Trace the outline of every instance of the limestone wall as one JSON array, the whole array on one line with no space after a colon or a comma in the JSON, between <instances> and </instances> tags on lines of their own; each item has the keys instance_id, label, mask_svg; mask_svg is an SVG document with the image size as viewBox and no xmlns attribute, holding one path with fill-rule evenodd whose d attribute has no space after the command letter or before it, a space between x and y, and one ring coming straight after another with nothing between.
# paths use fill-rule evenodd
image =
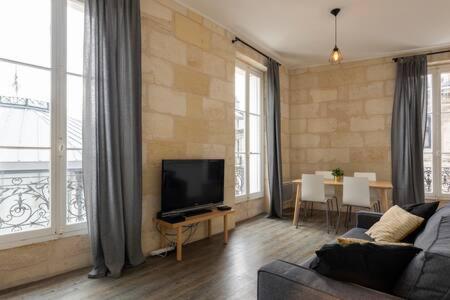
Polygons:
<instances>
[{"instance_id":1,"label":"limestone wall","mask_svg":"<svg viewBox=\"0 0 450 300\"><path fill-rule=\"evenodd\" d=\"M293 178L300 178L302 173L308 173L317 170L330 170L337 167L342 168L346 175L352 176L354 171L377 172L377 179L384 180L391 180L390 135L394 88L395 70L395 65L390 58L383 58L351 63L344 63L340 65L329 65L304 69L292 70L290 74L291 99L290 112L291 174Z\"/></svg>"},{"instance_id":2,"label":"limestone wall","mask_svg":"<svg viewBox=\"0 0 450 300\"><path fill-rule=\"evenodd\" d=\"M268 205L264 198L235 204L234 191L234 69L237 52L260 64L265 61L261 56L242 46L231 44L233 35L213 22L171 0L141 0L142 19L142 65L143 87L142 105L143 121L143 211L142 246L145 255L159 247L159 235L153 224L153 219L160 208L160 176L162 159L205 158L222 158L226 159L225 182L225 204L235 207L237 212L231 224L262 213ZM45 278L90 265L89 239L84 235L44 242L6 250L0 250L0 289L10 287ZM289 178L289 115L288 111L289 95L289 79L287 71L283 66L281 73L282 99L282 118L284 169L285 178ZM213 224L213 233L222 232L222 220L216 220ZM205 237L206 229L201 225L193 240Z\"/></svg>"}]
</instances>

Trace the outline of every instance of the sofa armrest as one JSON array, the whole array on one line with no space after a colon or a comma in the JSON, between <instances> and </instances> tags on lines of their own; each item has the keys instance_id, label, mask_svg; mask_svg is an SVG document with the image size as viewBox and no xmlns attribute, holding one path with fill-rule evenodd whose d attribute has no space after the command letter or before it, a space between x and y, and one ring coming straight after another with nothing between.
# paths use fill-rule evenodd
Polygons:
<instances>
[{"instance_id":1,"label":"sofa armrest","mask_svg":"<svg viewBox=\"0 0 450 300\"><path fill-rule=\"evenodd\" d=\"M313 270L294 264L278 260L262 267L258 272L258 300L274 300L313 299L359 299L369 300L382 299L401 299L394 296L357 285L338 281L321 275Z\"/></svg>"},{"instance_id":2,"label":"sofa armrest","mask_svg":"<svg viewBox=\"0 0 450 300\"><path fill-rule=\"evenodd\" d=\"M383 214L382 213L366 211L358 211L356 214L357 218L357 222L356 227L365 229L369 229L374 224L379 221L381 217Z\"/></svg>"}]
</instances>

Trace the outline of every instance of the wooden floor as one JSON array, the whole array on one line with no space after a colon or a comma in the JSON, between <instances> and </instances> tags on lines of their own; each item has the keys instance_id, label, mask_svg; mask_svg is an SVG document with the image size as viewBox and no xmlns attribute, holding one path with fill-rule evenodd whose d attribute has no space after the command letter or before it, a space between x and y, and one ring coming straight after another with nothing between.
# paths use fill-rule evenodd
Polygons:
<instances>
[{"instance_id":1,"label":"wooden floor","mask_svg":"<svg viewBox=\"0 0 450 300\"><path fill-rule=\"evenodd\" d=\"M270 219L260 216L241 223L231 232L229 244L225 246L222 242L222 235L216 235L211 238L192 243L183 248L183 262L176 262L174 252L164 258L158 257L148 258L145 264L134 269L127 270L121 278L88 279L86 275L89 270L85 269L77 271L15 289L0 293L0 299L165 299L256 299L257 271L260 267L276 259L281 259L296 263L301 263L323 244L334 239L336 235L327 233L323 214L317 213L297 229L291 225L291 221Z\"/></svg>"}]
</instances>

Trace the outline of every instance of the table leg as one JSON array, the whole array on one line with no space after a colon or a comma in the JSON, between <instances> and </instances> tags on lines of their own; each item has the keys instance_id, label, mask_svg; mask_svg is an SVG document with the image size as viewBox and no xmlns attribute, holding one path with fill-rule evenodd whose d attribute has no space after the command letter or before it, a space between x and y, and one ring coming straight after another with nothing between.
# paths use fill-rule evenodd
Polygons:
<instances>
[{"instance_id":1,"label":"table leg","mask_svg":"<svg viewBox=\"0 0 450 300\"><path fill-rule=\"evenodd\" d=\"M300 203L301 202L300 197L300 184L297 184L295 200L295 205L293 221L293 225L296 225L298 220L299 215Z\"/></svg>"},{"instance_id":2,"label":"table leg","mask_svg":"<svg viewBox=\"0 0 450 300\"><path fill-rule=\"evenodd\" d=\"M165 227L161 227L160 230L160 248L165 248L166 246L166 241L165 237L166 231Z\"/></svg>"},{"instance_id":3,"label":"table leg","mask_svg":"<svg viewBox=\"0 0 450 300\"><path fill-rule=\"evenodd\" d=\"M212 235L212 221L211 219L207 221L208 238L210 238Z\"/></svg>"},{"instance_id":4,"label":"table leg","mask_svg":"<svg viewBox=\"0 0 450 300\"><path fill-rule=\"evenodd\" d=\"M227 244L228 242L228 216L226 213L224 216L224 243Z\"/></svg>"},{"instance_id":5,"label":"table leg","mask_svg":"<svg viewBox=\"0 0 450 300\"><path fill-rule=\"evenodd\" d=\"M182 228L181 226L177 228L177 243L176 247L177 255L177 261L181 261L182 259Z\"/></svg>"},{"instance_id":6,"label":"table leg","mask_svg":"<svg viewBox=\"0 0 450 300\"><path fill-rule=\"evenodd\" d=\"M386 212L389 208L388 191L388 189L383 189L381 192L381 210L382 212Z\"/></svg>"}]
</instances>

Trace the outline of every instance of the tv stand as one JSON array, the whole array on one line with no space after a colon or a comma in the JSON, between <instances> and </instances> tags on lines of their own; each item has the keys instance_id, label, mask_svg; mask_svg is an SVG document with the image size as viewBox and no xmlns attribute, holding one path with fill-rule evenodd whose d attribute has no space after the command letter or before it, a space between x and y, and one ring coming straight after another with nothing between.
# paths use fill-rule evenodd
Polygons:
<instances>
[{"instance_id":1,"label":"tv stand","mask_svg":"<svg viewBox=\"0 0 450 300\"><path fill-rule=\"evenodd\" d=\"M212 212L212 210L210 209L200 209L196 210L188 211L183 214L185 218L186 217L190 217L203 214Z\"/></svg>"},{"instance_id":2,"label":"tv stand","mask_svg":"<svg viewBox=\"0 0 450 300\"><path fill-rule=\"evenodd\" d=\"M201 214L188 217L182 222L174 223L170 223L166 221L159 219L155 219L155 223L160 226L161 233L160 238L160 247L165 249L166 245L166 239L165 235L167 230L173 229L176 230L176 257L177 261L182 261L183 232L183 226L187 226L193 224L203 222L207 222L208 237L211 237L212 233L212 219L216 218L223 217L224 235L224 244L228 244L228 216L236 211L233 209L225 211L221 211L214 209L209 212Z\"/></svg>"}]
</instances>

